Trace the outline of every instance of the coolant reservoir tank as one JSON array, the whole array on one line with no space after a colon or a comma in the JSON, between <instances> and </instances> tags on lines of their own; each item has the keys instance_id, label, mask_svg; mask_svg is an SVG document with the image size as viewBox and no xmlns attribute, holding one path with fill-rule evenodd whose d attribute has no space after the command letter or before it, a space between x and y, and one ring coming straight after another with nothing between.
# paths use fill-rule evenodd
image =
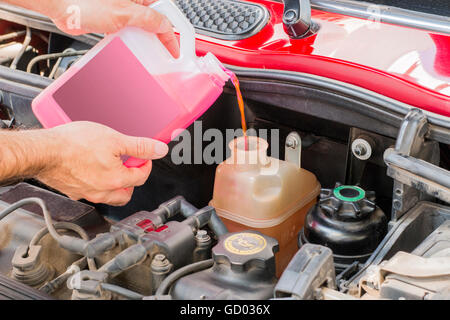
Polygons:
<instances>
[{"instance_id":1,"label":"coolant reservoir tank","mask_svg":"<svg viewBox=\"0 0 450 320\"><path fill-rule=\"evenodd\" d=\"M231 156L217 167L216 172L213 197L210 203L215 209L231 233L250 229L259 231L278 240L280 250L276 256L277 276L280 275L298 249L296 236L303 226L304 219L308 209L313 206L320 191L320 185L314 174L292 163L267 156L268 143L264 139L248 135L246 144L244 136L230 142Z\"/></svg>"}]
</instances>

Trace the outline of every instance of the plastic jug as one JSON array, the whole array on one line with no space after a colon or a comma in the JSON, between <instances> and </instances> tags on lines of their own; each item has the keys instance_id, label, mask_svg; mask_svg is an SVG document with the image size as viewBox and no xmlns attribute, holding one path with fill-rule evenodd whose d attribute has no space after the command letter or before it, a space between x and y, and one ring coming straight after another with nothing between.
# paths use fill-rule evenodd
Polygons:
<instances>
[{"instance_id":1,"label":"plastic jug","mask_svg":"<svg viewBox=\"0 0 450 320\"><path fill-rule=\"evenodd\" d=\"M167 143L176 135L177 129L184 129L205 112L221 94L225 83L229 78L222 65L213 54L209 53L202 57L197 57L195 51L195 29L180 10L169 0L160 0L149 6L166 16L180 33L180 56L175 60L155 35L134 27L126 27L114 34L108 35L48 87L36 97L32 103L33 112L44 127L48 128L73 121L85 120L101 123L125 134L153 138ZM130 158L124 165L137 167L146 161Z\"/></svg>"},{"instance_id":2,"label":"plastic jug","mask_svg":"<svg viewBox=\"0 0 450 320\"><path fill-rule=\"evenodd\" d=\"M215 177L213 197L210 202L231 233L250 229L259 231L278 240L280 249L276 256L277 277L281 274L298 249L297 236L303 226L306 213L315 203L320 191L320 185L314 174L292 163L267 156L268 143L263 139L248 135L246 148L244 136L230 142L231 156L217 167Z\"/></svg>"}]
</instances>

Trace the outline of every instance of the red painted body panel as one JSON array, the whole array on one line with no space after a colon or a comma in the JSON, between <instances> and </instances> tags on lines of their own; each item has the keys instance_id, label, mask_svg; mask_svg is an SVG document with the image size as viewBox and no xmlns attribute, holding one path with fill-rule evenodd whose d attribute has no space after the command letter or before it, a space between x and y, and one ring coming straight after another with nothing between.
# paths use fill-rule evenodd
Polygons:
<instances>
[{"instance_id":1,"label":"red painted body panel","mask_svg":"<svg viewBox=\"0 0 450 320\"><path fill-rule=\"evenodd\" d=\"M313 10L312 19L321 25L320 31L315 35L306 39L291 40L284 32L282 22L283 3L261 0L252 0L252 2L266 6L270 13L270 22L257 34L241 41L224 41L201 35L197 35L197 50L200 55L211 51L224 63L241 67L296 71L318 75L359 86L422 109L446 116L450 116L450 36L416 29L376 22L344 15Z\"/></svg>"}]
</instances>

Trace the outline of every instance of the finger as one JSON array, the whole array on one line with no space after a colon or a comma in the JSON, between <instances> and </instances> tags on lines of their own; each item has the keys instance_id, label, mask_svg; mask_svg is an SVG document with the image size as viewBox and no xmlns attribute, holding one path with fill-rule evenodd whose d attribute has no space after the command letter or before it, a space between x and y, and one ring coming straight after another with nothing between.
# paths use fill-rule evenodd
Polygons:
<instances>
[{"instance_id":1,"label":"finger","mask_svg":"<svg viewBox=\"0 0 450 320\"><path fill-rule=\"evenodd\" d=\"M172 25L168 19L163 15L159 13L155 10L148 7L144 7L140 5L135 5L137 6L132 6L131 13L131 17L128 21L128 25L142 28L148 32L157 33L159 38L161 41L172 55L177 58L179 55L179 45L174 33Z\"/></svg>"},{"instance_id":2,"label":"finger","mask_svg":"<svg viewBox=\"0 0 450 320\"><path fill-rule=\"evenodd\" d=\"M167 155L168 151L168 146L164 143L153 139L141 137L136 137L121 135L121 155L125 155L141 159L149 160L154 159L158 159L163 157Z\"/></svg>"},{"instance_id":3,"label":"finger","mask_svg":"<svg viewBox=\"0 0 450 320\"><path fill-rule=\"evenodd\" d=\"M142 186L147 181L152 169L152 162L148 161L146 164L138 168L123 168L123 177L124 175L123 186L125 188Z\"/></svg>"},{"instance_id":4,"label":"finger","mask_svg":"<svg viewBox=\"0 0 450 320\"><path fill-rule=\"evenodd\" d=\"M179 43L174 33L172 32L168 32L170 33L166 33L158 34L158 37L161 42L167 49L174 58L178 58L180 53L180 48Z\"/></svg>"}]
</instances>

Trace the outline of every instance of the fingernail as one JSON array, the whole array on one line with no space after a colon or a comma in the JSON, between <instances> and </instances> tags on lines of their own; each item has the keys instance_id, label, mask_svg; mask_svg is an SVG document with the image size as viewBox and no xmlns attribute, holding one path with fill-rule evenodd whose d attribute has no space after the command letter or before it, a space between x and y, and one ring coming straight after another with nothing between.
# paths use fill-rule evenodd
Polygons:
<instances>
[{"instance_id":1,"label":"fingernail","mask_svg":"<svg viewBox=\"0 0 450 320\"><path fill-rule=\"evenodd\" d=\"M165 156L168 152L168 147L165 143L159 142L155 144L155 146L154 150L156 155L161 156Z\"/></svg>"},{"instance_id":2,"label":"fingernail","mask_svg":"<svg viewBox=\"0 0 450 320\"><path fill-rule=\"evenodd\" d=\"M172 30L172 26L170 22L167 18L163 18L161 22L159 28L158 33L163 33L170 32Z\"/></svg>"}]
</instances>

